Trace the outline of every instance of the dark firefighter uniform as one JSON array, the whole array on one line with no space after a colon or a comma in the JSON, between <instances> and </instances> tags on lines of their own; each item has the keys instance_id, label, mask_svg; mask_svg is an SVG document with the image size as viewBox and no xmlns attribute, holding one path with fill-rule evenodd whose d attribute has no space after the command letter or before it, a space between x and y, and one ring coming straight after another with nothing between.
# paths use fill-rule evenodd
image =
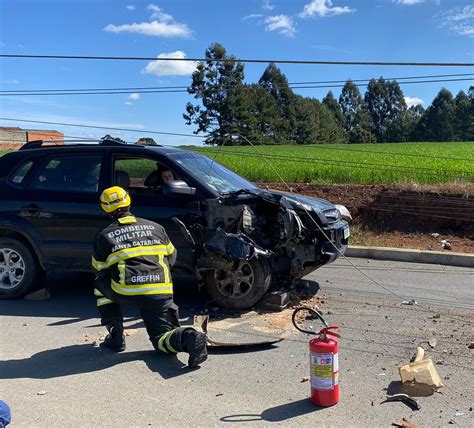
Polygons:
<instances>
[{"instance_id":1,"label":"dark firefighter uniform","mask_svg":"<svg viewBox=\"0 0 474 428\"><path fill-rule=\"evenodd\" d=\"M115 187L104 191L101 197L102 208L107 212L121 212L119 211L109 211L119 205L127 210L116 216L115 221L96 235L93 251L92 265L97 275L94 293L97 298L97 306L100 312L102 324L112 333L114 328L118 329L121 336L122 346L109 346L112 350L120 351L126 349L123 333L123 319L121 304L131 303L138 306L150 339L155 349L167 353L188 352L192 356L192 349L185 349L189 343L188 348L196 347L196 335L202 335L191 328L180 327L177 307L173 301L173 287L170 270L176 259L176 250L161 225L144 219L134 217L128 210L130 199L128 195L123 189Z\"/></svg>"}]
</instances>

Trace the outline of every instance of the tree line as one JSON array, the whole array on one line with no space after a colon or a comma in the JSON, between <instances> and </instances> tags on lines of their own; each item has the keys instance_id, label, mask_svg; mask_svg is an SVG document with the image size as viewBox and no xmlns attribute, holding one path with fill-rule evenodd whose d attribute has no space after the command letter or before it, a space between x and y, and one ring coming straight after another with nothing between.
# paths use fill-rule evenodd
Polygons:
<instances>
[{"instance_id":1,"label":"tree line","mask_svg":"<svg viewBox=\"0 0 474 428\"><path fill-rule=\"evenodd\" d=\"M274 63L269 64L256 84L244 83L244 65L228 53L222 45L215 43L205 50L205 61L198 64L188 91L195 99L197 103L188 102L183 117L188 125L195 125L194 134L206 133L206 144L245 145L247 139L256 144L376 143L418 141L474 141L474 87L470 87L468 92L460 91L455 97L446 89L442 88L426 111L421 105L407 107L402 90L396 80L371 79L363 96L355 83L349 80L345 83L338 100L330 90L322 101L294 93L286 77Z\"/></svg>"}]
</instances>

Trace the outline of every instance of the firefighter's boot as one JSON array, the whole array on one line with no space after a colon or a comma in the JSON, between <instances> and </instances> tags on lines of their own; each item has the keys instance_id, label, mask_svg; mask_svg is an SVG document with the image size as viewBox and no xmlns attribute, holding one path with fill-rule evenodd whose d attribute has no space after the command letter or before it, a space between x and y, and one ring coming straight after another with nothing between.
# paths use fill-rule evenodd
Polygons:
<instances>
[{"instance_id":1,"label":"firefighter's boot","mask_svg":"<svg viewBox=\"0 0 474 428\"><path fill-rule=\"evenodd\" d=\"M207 338L206 334L197 331L193 329L186 329L183 333L183 338L182 338L184 350L189 354L188 367L197 367L207 359Z\"/></svg>"},{"instance_id":2,"label":"firefighter's boot","mask_svg":"<svg viewBox=\"0 0 474 428\"><path fill-rule=\"evenodd\" d=\"M125 340L123 324L117 321L106 325L106 327L109 333L101 344L102 347L106 347L115 352L120 352L124 351L126 347Z\"/></svg>"}]
</instances>

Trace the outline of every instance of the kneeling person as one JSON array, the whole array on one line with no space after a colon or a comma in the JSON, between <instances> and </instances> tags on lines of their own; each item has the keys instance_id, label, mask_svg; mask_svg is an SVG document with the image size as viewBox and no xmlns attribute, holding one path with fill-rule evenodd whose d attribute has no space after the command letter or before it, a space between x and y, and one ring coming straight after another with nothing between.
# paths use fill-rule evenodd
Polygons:
<instances>
[{"instance_id":1,"label":"kneeling person","mask_svg":"<svg viewBox=\"0 0 474 428\"><path fill-rule=\"evenodd\" d=\"M127 192L120 187L114 186L103 191L100 198L101 207L115 221L96 235L93 252L92 263L96 276L94 293L97 298L97 304L101 317L101 323L106 326L109 333L102 345L116 352L125 351L125 342L121 304L134 304L138 306L150 339L155 349L167 353L187 352L189 356L188 366L194 367L207 360L206 335L189 327L181 327L179 323L178 308L173 301L173 287L170 270L176 259L176 250L161 225L144 219L134 217L130 211L131 199Z\"/></svg>"}]
</instances>

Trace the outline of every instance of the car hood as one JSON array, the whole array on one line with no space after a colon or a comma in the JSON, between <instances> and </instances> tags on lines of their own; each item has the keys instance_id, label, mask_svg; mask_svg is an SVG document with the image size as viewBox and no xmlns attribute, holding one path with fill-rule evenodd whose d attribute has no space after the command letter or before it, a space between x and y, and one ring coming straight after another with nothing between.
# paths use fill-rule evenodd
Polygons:
<instances>
[{"instance_id":1,"label":"car hood","mask_svg":"<svg viewBox=\"0 0 474 428\"><path fill-rule=\"evenodd\" d=\"M286 192L274 190L256 189L252 189L249 193L256 195L266 200L280 205L286 208L294 210L299 213L307 211L316 214L320 220L322 224L328 224L340 220L340 216L339 212L333 204L328 201L323 199L293 194ZM332 215L328 217L328 213Z\"/></svg>"}]
</instances>

